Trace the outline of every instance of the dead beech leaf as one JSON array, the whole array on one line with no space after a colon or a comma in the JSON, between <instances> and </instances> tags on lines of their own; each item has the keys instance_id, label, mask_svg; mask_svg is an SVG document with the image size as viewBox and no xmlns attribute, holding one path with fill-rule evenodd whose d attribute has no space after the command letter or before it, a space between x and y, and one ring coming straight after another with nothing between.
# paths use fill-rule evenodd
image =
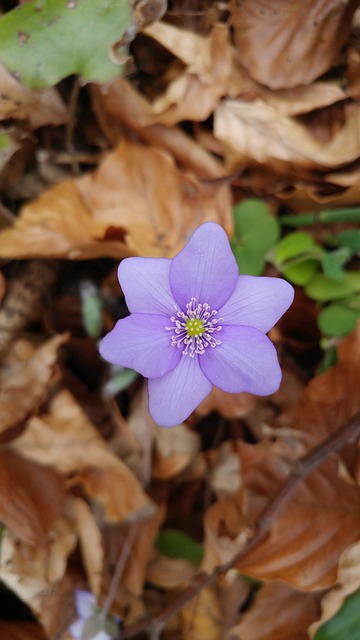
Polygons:
<instances>
[{"instance_id":1,"label":"dead beech leaf","mask_svg":"<svg viewBox=\"0 0 360 640\"><path fill-rule=\"evenodd\" d=\"M230 76L232 54L230 46L228 29L225 25L217 24L207 38L197 34L179 29L172 25L161 22L157 22L144 30L146 34L159 42L181 60L186 66L185 70L171 81L165 92L154 100L151 106L152 113L146 120L146 125L158 123L169 126L185 120L203 121L209 117L224 94Z\"/></svg>"},{"instance_id":2,"label":"dead beech leaf","mask_svg":"<svg viewBox=\"0 0 360 640\"><path fill-rule=\"evenodd\" d=\"M50 339L35 350L30 349L30 357L21 362L17 356L16 352L10 353L2 367L1 375L2 381L0 393L0 433L18 424L38 408L41 403L47 396L49 384L53 376L59 347L67 341L66 335L58 335ZM11 362L16 359L15 367Z\"/></svg>"},{"instance_id":3,"label":"dead beech leaf","mask_svg":"<svg viewBox=\"0 0 360 640\"><path fill-rule=\"evenodd\" d=\"M296 591L281 581L274 581L263 586L258 593L250 609L242 615L241 622L230 630L224 640L290 640L308 640L307 627L318 618L320 594Z\"/></svg>"},{"instance_id":4,"label":"dead beech leaf","mask_svg":"<svg viewBox=\"0 0 360 640\"><path fill-rule=\"evenodd\" d=\"M40 625L32 622L21 622L23 621L10 622L2 621L0 624L0 636L9 640L46 640L46 637Z\"/></svg>"},{"instance_id":5,"label":"dead beech leaf","mask_svg":"<svg viewBox=\"0 0 360 640\"><path fill-rule=\"evenodd\" d=\"M146 573L146 581L149 583L154 585L159 588L168 590L175 589L184 589L191 583L196 571L194 566L186 560L181 558L175 559L160 555L149 562Z\"/></svg>"},{"instance_id":6,"label":"dead beech leaf","mask_svg":"<svg viewBox=\"0 0 360 640\"><path fill-rule=\"evenodd\" d=\"M214 129L215 137L223 142L226 150L225 155L231 168L244 164L261 165L279 170L295 165L302 168L336 167L354 160L360 156L360 138L353 133L360 127L360 106L353 105L343 126L326 142L318 140L305 125L290 117L281 115L272 104L268 104L263 100L257 99L251 102L242 100L224 100L218 107L215 113Z\"/></svg>"},{"instance_id":7,"label":"dead beech leaf","mask_svg":"<svg viewBox=\"0 0 360 640\"><path fill-rule=\"evenodd\" d=\"M188 604L180 610L182 638L184 640L197 640L201 637L201 640L222 640L222 614L218 596L214 587L208 587L205 589L201 590L199 594Z\"/></svg>"},{"instance_id":8,"label":"dead beech leaf","mask_svg":"<svg viewBox=\"0 0 360 640\"><path fill-rule=\"evenodd\" d=\"M342 552L360 536L360 489L345 482L338 477L336 460L328 460L301 484L293 497L276 519L267 538L243 557L236 566L241 572L263 580L280 579L301 590L316 590L330 587L335 583L339 558ZM233 557L243 546L250 533L249 529L261 510L284 482L292 466L291 461L275 453L271 444L247 445L239 442L238 447L245 488L235 496L222 498L210 507L205 518L206 538L204 568L209 570Z\"/></svg>"},{"instance_id":9,"label":"dead beech leaf","mask_svg":"<svg viewBox=\"0 0 360 640\"><path fill-rule=\"evenodd\" d=\"M296 412L295 428L308 436L308 441L314 446L329 435L347 421L360 407L360 322L358 322L356 329L338 344L338 362L327 371L313 378L306 388L298 405Z\"/></svg>"},{"instance_id":10,"label":"dead beech leaf","mask_svg":"<svg viewBox=\"0 0 360 640\"><path fill-rule=\"evenodd\" d=\"M171 256L180 250L191 232L204 221L210 220L220 222L229 232L231 228L230 216L231 206L228 187L224 185L210 188L177 168L170 154L123 139L114 152L110 153L96 171L74 181L65 181L44 192L38 199L24 207L15 226L0 233L0 257L63 257L71 259L86 259L105 256L117 258L137 254L147 256Z\"/></svg>"},{"instance_id":11,"label":"dead beech leaf","mask_svg":"<svg viewBox=\"0 0 360 640\"><path fill-rule=\"evenodd\" d=\"M126 465L111 452L108 445L100 436L70 393L64 390L58 393L51 401L49 414L31 418L28 422L26 431L18 438L11 443L12 448L26 457L39 463L49 465L62 474L71 474L70 484L81 484L90 497L96 500L103 506L105 519L110 522L119 522L126 518L133 517L141 511L152 511L152 506L136 478Z\"/></svg>"},{"instance_id":12,"label":"dead beech leaf","mask_svg":"<svg viewBox=\"0 0 360 640\"><path fill-rule=\"evenodd\" d=\"M84 500L74 499L74 508L82 554L85 568L91 591L98 600L101 590L102 573L104 558L104 550L103 550L101 533L96 522L93 514L89 506Z\"/></svg>"},{"instance_id":13,"label":"dead beech leaf","mask_svg":"<svg viewBox=\"0 0 360 640\"><path fill-rule=\"evenodd\" d=\"M309 630L309 635L312 639L318 628L335 615L340 609L343 604L346 597L357 591L360 587L360 542L356 542L343 552L340 558L338 570L337 583L323 598L321 602L321 617L315 622L311 626Z\"/></svg>"},{"instance_id":14,"label":"dead beech leaf","mask_svg":"<svg viewBox=\"0 0 360 640\"><path fill-rule=\"evenodd\" d=\"M58 92L54 88L38 89L31 89L23 85L0 64L0 84L1 88L0 99L0 120L11 119L23 119L28 120L32 129L50 124L56 126L63 124L67 121L67 109Z\"/></svg>"},{"instance_id":15,"label":"dead beech leaf","mask_svg":"<svg viewBox=\"0 0 360 640\"><path fill-rule=\"evenodd\" d=\"M340 52L349 34L353 15L358 5L357 0L297 0L290 2L286 0L250 0L243 2L231 1L232 22L236 45L241 55L242 63L257 81L274 89L294 87L303 84L309 84L333 66L339 59Z\"/></svg>"},{"instance_id":16,"label":"dead beech leaf","mask_svg":"<svg viewBox=\"0 0 360 640\"><path fill-rule=\"evenodd\" d=\"M217 387L213 387L209 395L201 403L196 409L196 413L201 416L207 415L213 411L217 411L221 415L229 419L242 417L247 415L253 408L256 402L256 398L250 394L245 392L236 394L228 393L224 392Z\"/></svg>"},{"instance_id":17,"label":"dead beech leaf","mask_svg":"<svg viewBox=\"0 0 360 640\"><path fill-rule=\"evenodd\" d=\"M194 459L200 448L200 440L199 435L189 429L185 424L179 425L171 429L165 429L154 424L153 432L155 452L152 474L156 478L162 480L168 480L178 475L188 467Z\"/></svg>"},{"instance_id":18,"label":"dead beech leaf","mask_svg":"<svg viewBox=\"0 0 360 640\"><path fill-rule=\"evenodd\" d=\"M76 522L74 516L71 499L69 499L61 517L57 520L52 532L52 536L49 540L46 547L41 547L23 542L19 543L7 529L3 534L1 552L1 580L7 586L32 609L35 614L41 617L42 597L64 576L68 557L75 547L77 541Z\"/></svg>"},{"instance_id":19,"label":"dead beech leaf","mask_svg":"<svg viewBox=\"0 0 360 640\"><path fill-rule=\"evenodd\" d=\"M63 479L51 469L47 467L40 466L8 450L2 450L0 454L0 521L18 538L29 543L36 544L40 547L44 546L49 535L52 531L55 522L61 512L66 496L63 486Z\"/></svg>"}]
</instances>

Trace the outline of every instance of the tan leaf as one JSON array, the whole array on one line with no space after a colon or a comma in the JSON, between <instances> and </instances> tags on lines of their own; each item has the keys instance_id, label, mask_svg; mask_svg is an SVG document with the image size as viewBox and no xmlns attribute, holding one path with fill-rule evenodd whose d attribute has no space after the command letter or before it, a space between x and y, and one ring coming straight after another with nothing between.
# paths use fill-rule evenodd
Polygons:
<instances>
[{"instance_id":1,"label":"tan leaf","mask_svg":"<svg viewBox=\"0 0 360 640\"><path fill-rule=\"evenodd\" d=\"M227 186L213 187L202 185L198 180L180 171L169 154L124 139L113 153L108 155L96 171L75 181L65 181L44 192L38 199L24 207L14 227L0 233L0 256L5 257L65 257L71 259L84 259L107 256L118 258L135 254L147 256L172 256L180 250L191 232L204 221L211 220L218 222L230 231L231 227L230 216L231 204Z\"/></svg>"},{"instance_id":2,"label":"tan leaf","mask_svg":"<svg viewBox=\"0 0 360 640\"><path fill-rule=\"evenodd\" d=\"M101 586L104 555L102 543L101 533L97 525L93 514L87 503L79 499L74 499L74 505L75 515L77 522L77 526L81 547L82 555L91 591L98 600L101 590Z\"/></svg>"},{"instance_id":3,"label":"tan leaf","mask_svg":"<svg viewBox=\"0 0 360 640\"><path fill-rule=\"evenodd\" d=\"M181 620L182 636L182 640L197 640L201 637L201 640L222 640L222 615L218 597L214 587L209 587L204 589L188 604L180 611Z\"/></svg>"},{"instance_id":4,"label":"tan leaf","mask_svg":"<svg viewBox=\"0 0 360 640\"><path fill-rule=\"evenodd\" d=\"M0 454L0 520L16 537L27 542L43 547L53 529L54 524L64 505L65 495L62 478L50 468L38 465L9 450L2 450Z\"/></svg>"},{"instance_id":5,"label":"tan leaf","mask_svg":"<svg viewBox=\"0 0 360 640\"><path fill-rule=\"evenodd\" d=\"M257 81L274 89L292 87L302 84L308 84L328 70L338 61L341 50L349 34L353 15L357 7L357 0L297 0L290 2L286 0L255 0L240 2L232 0L231 7L236 46L240 51L242 63Z\"/></svg>"},{"instance_id":6,"label":"tan leaf","mask_svg":"<svg viewBox=\"0 0 360 640\"><path fill-rule=\"evenodd\" d=\"M250 609L244 613L239 624L232 628L226 636L225 640L290 640L308 640L307 627L318 617L320 594L296 591L282 582L274 581L262 587Z\"/></svg>"},{"instance_id":7,"label":"tan leaf","mask_svg":"<svg viewBox=\"0 0 360 640\"><path fill-rule=\"evenodd\" d=\"M299 487L291 500L276 519L267 538L235 565L241 572L263 580L281 579L298 589L309 590L328 588L336 582L337 566L341 553L360 536L360 489L341 480L337 472L337 460L329 460L307 478ZM273 451L271 444L247 445L240 443L239 450L245 492L221 499L210 508L205 518L206 538L204 568L208 570L234 556L237 550L241 549L251 532L249 528L265 505L285 480L292 466L291 461Z\"/></svg>"},{"instance_id":8,"label":"tan leaf","mask_svg":"<svg viewBox=\"0 0 360 640\"><path fill-rule=\"evenodd\" d=\"M69 392L64 390L55 396L50 405L50 413L39 417L34 417L29 420L26 431L12 443L12 447L27 457L42 464L47 464L64 474L72 474L71 484L81 484L92 498L100 502L104 509L105 518L112 523L131 517L141 510L148 511L152 506L136 478L123 462L114 455Z\"/></svg>"},{"instance_id":9,"label":"tan leaf","mask_svg":"<svg viewBox=\"0 0 360 640\"><path fill-rule=\"evenodd\" d=\"M224 392L217 387L213 387L210 393L196 409L196 413L201 416L207 415L213 411L216 411L226 418L237 418L245 416L252 410L256 402L256 398L250 394L245 392L236 394Z\"/></svg>"},{"instance_id":10,"label":"tan leaf","mask_svg":"<svg viewBox=\"0 0 360 640\"><path fill-rule=\"evenodd\" d=\"M58 126L65 123L68 116L66 107L59 94L54 88L38 89L31 89L23 85L0 64L0 84L1 88L0 101L0 120L12 118L28 120L33 129L49 124Z\"/></svg>"},{"instance_id":11,"label":"tan leaf","mask_svg":"<svg viewBox=\"0 0 360 640\"><path fill-rule=\"evenodd\" d=\"M151 106L152 113L146 120L147 125L157 123L170 126L185 120L193 120L200 121L205 120L209 117L224 94L230 76L232 52L230 47L228 29L225 25L217 24L207 38L197 34L179 29L171 25L162 22L158 22L145 29L145 33L159 42L180 59L186 66L185 70L171 81L164 93L155 99Z\"/></svg>"},{"instance_id":12,"label":"tan leaf","mask_svg":"<svg viewBox=\"0 0 360 640\"><path fill-rule=\"evenodd\" d=\"M188 467L194 459L200 448L200 439L198 435L183 424L170 429L165 429L154 424L153 433L155 448L155 453L152 473L155 478L162 480L167 480L178 475Z\"/></svg>"},{"instance_id":13,"label":"tan leaf","mask_svg":"<svg viewBox=\"0 0 360 640\"><path fill-rule=\"evenodd\" d=\"M0 433L18 424L35 411L47 395L50 382L53 376L59 347L67 341L66 335L58 335L50 339L34 350L30 348L29 358L25 357L22 362L15 350L2 365L2 383L0 393Z\"/></svg>"},{"instance_id":14,"label":"tan leaf","mask_svg":"<svg viewBox=\"0 0 360 640\"><path fill-rule=\"evenodd\" d=\"M146 581L162 589L184 589L190 584L195 574L195 568L191 563L184 559L173 559L165 556L159 555L150 562L147 568L146 575Z\"/></svg>"},{"instance_id":15,"label":"tan leaf","mask_svg":"<svg viewBox=\"0 0 360 640\"><path fill-rule=\"evenodd\" d=\"M232 168L246 164L255 165L260 164L280 170L295 164L301 168L335 167L354 160L360 156L360 141L354 133L360 125L360 107L353 104L344 125L326 142L317 139L305 125L290 117L281 115L273 105L258 99L252 102L241 100L225 100L220 104L215 113L214 130L215 136L225 144L229 163Z\"/></svg>"}]
</instances>

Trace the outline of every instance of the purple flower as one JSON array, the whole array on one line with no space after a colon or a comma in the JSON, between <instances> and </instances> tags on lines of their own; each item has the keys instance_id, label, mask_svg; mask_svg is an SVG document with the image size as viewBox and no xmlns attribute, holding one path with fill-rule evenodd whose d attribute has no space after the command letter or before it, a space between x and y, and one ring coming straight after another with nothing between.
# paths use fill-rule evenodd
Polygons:
<instances>
[{"instance_id":1,"label":"purple flower","mask_svg":"<svg viewBox=\"0 0 360 640\"><path fill-rule=\"evenodd\" d=\"M281 278L241 276L225 232L219 225L210 222L202 225L195 231L183 249L173 260L160 258L127 258L120 263L118 275L131 315L118 321L113 330L100 343L100 354L111 363L134 369L148 379L149 405L151 416L161 426L173 426L185 420L211 390L213 384L225 391L234 393L245 391L259 395L269 395L277 390L281 380L281 371L274 346L265 334L278 320L289 307L294 296L292 286Z\"/></svg>"},{"instance_id":2,"label":"purple flower","mask_svg":"<svg viewBox=\"0 0 360 640\"><path fill-rule=\"evenodd\" d=\"M110 615L104 613L98 606L95 598L90 592L83 590L76 590L75 594L76 606L79 617L69 628L69 631L75 640L111 640L117 636L118 632L118 622Z\"/></svg>"}]
</instances>

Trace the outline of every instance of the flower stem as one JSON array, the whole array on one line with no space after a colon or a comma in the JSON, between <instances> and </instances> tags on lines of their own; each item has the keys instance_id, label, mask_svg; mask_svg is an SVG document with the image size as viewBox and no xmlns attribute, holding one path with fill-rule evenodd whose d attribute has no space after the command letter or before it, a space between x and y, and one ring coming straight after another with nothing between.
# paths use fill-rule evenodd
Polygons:
<instances>
[{"instance_id":1,"label":"flower stem","mask_svg":"<svg viewBox=\"0 0 360 640\"><path fill-rule=\"evenodd\" d=\"M281 216L280 215L279 220L282 225L293 227L308 226L313 226L319 224L348 223L355 222L360 222L360 208L353 208L349 208L329 210L304 214L292 214Z\"/></svg>"},{"instance_id":2,"label":"flower stem","mask_svg":"<svg viewBox=\"0 0 360 640\"><path fill-rule=\"evenodd\" d=\"M105 616L108 614L114 599L118 585L124 569L135 538L138 526L138 523L133 523L130 527L122 549L117 562L108 593L106 599L102 608L102 612Z\"/></svg>"}]
</instances>

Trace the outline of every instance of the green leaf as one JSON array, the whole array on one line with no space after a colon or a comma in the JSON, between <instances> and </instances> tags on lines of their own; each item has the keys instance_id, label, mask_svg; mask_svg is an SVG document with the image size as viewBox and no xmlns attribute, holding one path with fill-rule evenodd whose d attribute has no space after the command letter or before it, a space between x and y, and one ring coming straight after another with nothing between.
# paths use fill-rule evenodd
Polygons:
<instances>
[{"instance_id":1,"label":"green leaf","mask_svg":"<svg viewBox=\"0 0 360 640\"><path fill-rule=\"evenodd\" d=\"M308 296L313 299L321 302L325 302L333 300L339 300L355 293L360 292L360 272L345 272L343 280L341 282L337 282L328 278L322 274L316 274L306 288L305 291Z\"/></svg>"},{"instance_id":2,"label":"green leaf","mask_svg":"<svg viewBox=\"0 0 360 640\"><path fill-rule=\"evenodd\" d=\"M338 303L331 303L329 306L322 310L317 319L318 326L321 332L329 336L343 336L348 334L355 328L358 317L357 313L349 308Z\"/></svg>"},{"instance_id":3,"label":"green leaf","mask_svg":"<svg viewBox=\"0 0 360 640\"><path fill-rule=\"evenodd\" d=\"M338 241L340 245L349 249L352 255L354 255L360 252L360 229L353 229L351 230L347 230L343 232L338 235Z\"/></svg>"},{"instance_id":4,"label":"green leaf","mask_svg":"<svg viewBox=\"0 0 360 640\"><path fill-rule=\"evenodd\" d=\"M276 263L280 265L290 259L313 250L316 245L311 235L304 232L292 232L283 238L276 246L274 250L274 256Z\"/></svg>"},{"instance_id":5,"label":"green leaf","mask_svg":"<svg viewBox=\"0 0 360 640\"><path fill-rule=\"evenodd\" d=\"M277 240L279 236L279 226L277 221L272 215L266 203L258 199L248 199L237 205L234 209L234 221L235 231L231 243L232 248L240 269L241 273L246 273L252 275L260 275L263 270L267 253Z\"/></svg>"},{"instance_id":6,"label":"green leaf","mask_svg":"<svg viewBox=\"0 0 360 640\"><path fill-rule=\"evenodd\" d=\"M203 546L195 541L187 535L177 530L165 529L159 533L156 543L156 548L164 555L174 559L179 558L185 559L196 566L200 566L203 556Z\"/></svg>"},{"instance_id":7,"label":"green leaf","mask_svg":"<svg viewBox=\"0 0 360 640\"><path fill-rule=\"evenodd\" d=\"M359 590L346 598L341 608L335 616L323 624L316 632L312 640L359 640L360 620L360 590Z\"/></svg>"},{"instance_id":8,"label":"green leaf","mask_svg":"<svg viewBox=\"0 0 360 640\"><path fill-rule=\"evenodd\" d=\"M0 132L0 172L9 160L17 148L17 145L11 137L5 132Z\"/></svg>"},{"instance_id":9,"label":"green leaf","mask_svg":"<svg viewBox=\"0 0 360 640\"><path fill-rule=\"evenodd\" d=\"M302 258L302 259L281 268L283 275L289 280L296 285L300 286L304 286L308 284L314 276L318 268L318 261L316 260L306 258Z\"/></svg>"},{"instance_id":10,"label":"green leaf","mask_svg":"<svg viewBox=\"0 0 360 640\"><path fill-rule=\"evenodd\" d=\"M102 327L102 302L97 289L90 281L82 281L80 287L80 294L82 317L85 330L88 335L93 338L99 337Z\"/></svg>"},{"instance_id":11,"label":"green leaf","mask_svg":"<svg viewBox=\"0 0 360 640\"><path fill-rule=\"evenodd\" d=\"M110 60L109 49L116 41L120 40L124 32L131 23L129 0L33 0L0 17L0 62L22 82L32 87L40 88L54 85L62 79L72 74L78 74L88 81L106 82L120 74L121 68Z\"/></svg>"},{"instance_id":12,"label":"green leaf","mask_svg":"<svg viewBox=\"0 0 360 640\"><path fill-rule=\"evenodd\" d=\"M126 368L117 366L113 366L111 369L111 376L107 383L104 386L103 390L103 394L104 398L111 398L127 388L134 382L138 375L136 371Z\"/></svg>"},{"instance_id":13,"label":"green leaf","mask_svg":"<svg viewBox=\"0 0 360 640\"><path fill-rule=\"evenodd\" d=\"M335 251L331 252L323 251L321 259L322 268L325 276L328 278L339 282L343 280L344 276L344 269L343 271L342 266L350 257L346 249L346 255L343 253L344 249L339 250L341 251Z\"/></svg>"}]
</instances>

